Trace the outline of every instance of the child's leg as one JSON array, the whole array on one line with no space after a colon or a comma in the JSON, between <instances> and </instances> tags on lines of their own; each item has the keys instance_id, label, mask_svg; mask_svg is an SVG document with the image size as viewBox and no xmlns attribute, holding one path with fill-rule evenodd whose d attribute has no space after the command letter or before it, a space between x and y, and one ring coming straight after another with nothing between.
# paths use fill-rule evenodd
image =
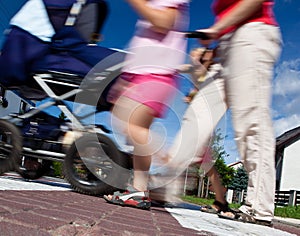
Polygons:
<instances>
[{"instance_id":1,"label":"child's leg","mask_svg":"<svg viewBox=\"0 0 300 236\"><path fill-rule=\"evenodd\" d=\"M134 177L133 182L133 186L137 189L143 191L147 190L148 180L148 172L150 168L151 162L151 150L150 146L151 138L149 134L149 129L154 117L149 113L150 108L144 105L140 105L132 114L129 120L129 136L130 140L134 143L134 149L135 147L133 158Z\"/></svg>"},{"instance_id":2,"label":"child's leg","mask_svg":"<svg viewBox=\"0 0 300 236\"><path fill-rule=\"evenodd\" d=\"M134 146L133 165L134 170L133 187L140 191L146 191L148 183L148 173L151 163L151 140L149 128L154 118L153 114L152 109L146 106L124 96L122 96L118 101L113 110L113 114L124 122L124 130L129 140Z\"/></svg>"}]
</instances>

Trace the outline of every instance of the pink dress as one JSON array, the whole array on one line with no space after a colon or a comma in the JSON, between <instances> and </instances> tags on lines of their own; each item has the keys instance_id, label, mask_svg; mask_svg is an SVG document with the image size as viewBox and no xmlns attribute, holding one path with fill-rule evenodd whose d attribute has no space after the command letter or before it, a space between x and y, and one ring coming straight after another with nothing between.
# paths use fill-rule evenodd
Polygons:
<instances>
[{"instance_id":1,"label":"pink dress","mask_svg":"<svg viewBox=\"0 0 300 236\"><path fill-rule=\"evenodd\" d=\"M176 80L177 74L177 68L184 63L186 52L187 41L182 31L188 30L189 18L189 0L149 0L148 5L154 8L161 9L166 7L177 8L179 13L173 28L166 34L156 32L151 29L151 23L143 19L137 21L135 34L130 41L128 49L129 52L125 59L126 64L122 70L122 74L109 93L108 100L113 103L120 95L128 97L152 108L154 117L160 117L164 114L170 100L175 93L177 86Z\"/></svg>"}]
</instances>

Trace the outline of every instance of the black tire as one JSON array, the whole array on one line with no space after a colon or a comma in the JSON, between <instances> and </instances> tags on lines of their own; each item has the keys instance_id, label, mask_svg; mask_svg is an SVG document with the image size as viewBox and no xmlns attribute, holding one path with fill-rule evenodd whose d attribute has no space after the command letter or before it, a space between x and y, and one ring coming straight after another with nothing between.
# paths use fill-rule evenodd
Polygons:
<instances>
[{"instance_id":1,"label":"black tire","mask_svg":"<svg viewBox=\"0 0 300 236\"><path fill-rule=\"evenodd\" d=\"M14 169L14 161L18 159L20 156L22 152L22 137L18 128L13 124L6 120L1 120L0 118L0 174Z\"/></svg>"},{"instance_id":2,"label":"black tire","mask_svg":"<svg viewBox=\"0 0 300 236\"><path fill-rule=\"evenodd\" d=\"M16 172L20 174L24 179L30 179L32 180L37 179L45 175L50 170L52 162L48 160L33 158L35 157L29 157L22 155L21 155L18 160L16 160L15 164L15 168Z\"/></svg>"},{"instance_id":3,"label":"black tire","mask_svg":"<svg viewBox=\"0 0 300 236\"><path fill-rule=\"evenodd\" d=\"M101 195L106 194L113 190L123 188L127 182L130 174L129 167L129 158L121 153L113 142L106 136L102 134L91 134L85 134L76 140L71 146L66 155L63 168L66 179L74 190L80 193L91 195Z\"/></svg>"}]
</instances>

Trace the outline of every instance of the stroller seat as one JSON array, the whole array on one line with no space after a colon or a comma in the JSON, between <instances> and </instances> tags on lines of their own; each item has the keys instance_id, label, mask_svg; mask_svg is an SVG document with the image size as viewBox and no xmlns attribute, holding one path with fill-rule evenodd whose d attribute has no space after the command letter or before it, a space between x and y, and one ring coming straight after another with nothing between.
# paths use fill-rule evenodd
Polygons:
<instances>
[{"instance_id":1,"label":"stroller seat","mask_svg":"<svg viewBox=\"0 0 300 236\"><path fill-rule=\"evenodd\" d=\"M50 71L45 71L45 73L37 73L41 76L46 80L50 81L49 82L65 84L65 83L72 87L79 87L83 79L84 78L77 74L67 73L65 73L60 71L56 71L48 70Z\"/></svg>"},{"instance_id":2,"label":"stroller seat","mask_svg":"<svg viewBox=\"0 0 300 236\"><path fill-rule=\"evenodd\" d=\"M69 89L75 88L78 89L83 79L82 77L76 74L66 73L65 73L58 71L50 71L50 70L43 73L41 73L33 74L33 77L38 77L46 83L55 85L54 86L56 91L58 90L61 94L64 90L60 87L69 87ZM36 83L32 83L29 85L9 86L5 88L8 90L14 91L24 99L33 100L39 101L49 97L49 94L41 88L41 86Z\"/></svg>"},{"instance_id":3,"label":"stroller seat","mask_svg":"<svg viewBox=\"0 0 300 236\"><path fill-rule=\"evenodd\" d=\"M81 12L76 17L74 25L69 25L69 18L74 16L72 10L75 5L83 1L69 0L64 1L56 0L29 0L13 18L0 56L0 69L3 73L0 77L0 83L4 90L14 90L25 99L34 100L41 100L49 96L53 98L59 95L69 92L70 97L65 97L66 101L74 99L72 92L79 92L78 87L83 88L82 81L87 85L87 74L89 83L93 83L95 89L94 79L101 73L121 62L124 57L124 52L120 52L107 48L102 47L95 44L95 37L100 31L107 14L108 8L104 0L87 0L83 6ZM36 14L36 21L42 21L46 30L42 30L30 25L32 22L26 22L26 18L33 20ZM103 86L109 87L109 82L102 83L96 86L100 93ZM97 110L108 110L108 104L104 103L105 108L101 109L98 103ZM55 94L49 91L48 85ZM106 98L99 98L103 102Z\"/></svg>"}]
</instances>

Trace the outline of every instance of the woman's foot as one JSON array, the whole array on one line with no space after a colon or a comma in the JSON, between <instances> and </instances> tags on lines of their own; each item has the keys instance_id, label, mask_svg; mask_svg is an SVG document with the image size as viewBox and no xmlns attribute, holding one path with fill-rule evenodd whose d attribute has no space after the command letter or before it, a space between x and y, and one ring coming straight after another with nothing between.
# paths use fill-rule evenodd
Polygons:
<instances>
[{"instance_id":1,"label":"woman's foot","mask_svg":"<svg viewBox=\"0 0 300 236\"><path fill-rule=\"evenodd\" d=\"M201 211L204 212L208 213L217 214L222 213L227 216L227 215L230 216L234 217L232 211L229 207L228 202L222 203L219 201L215 200L212 205L209 205L201 207Z\"/></svg>"},{"instance_id":2,"label":"woman's foot","mask_svg":"<svg viewBox=\"0 0 300 236\"><path fill-rule=\"evenodd\" d=\"M270 227L273 227L273 224L271 220L265 220L257 219L255 218L255 214L252 213L254 212L246 211L244 212L240 210L239 211L223 212L218 213L218 216L221 218L226 219L233 220L246 223L249 223L262 225ZM242 205L242 207L240 209L244 207Z\"/></svg>"}]
</instances>

